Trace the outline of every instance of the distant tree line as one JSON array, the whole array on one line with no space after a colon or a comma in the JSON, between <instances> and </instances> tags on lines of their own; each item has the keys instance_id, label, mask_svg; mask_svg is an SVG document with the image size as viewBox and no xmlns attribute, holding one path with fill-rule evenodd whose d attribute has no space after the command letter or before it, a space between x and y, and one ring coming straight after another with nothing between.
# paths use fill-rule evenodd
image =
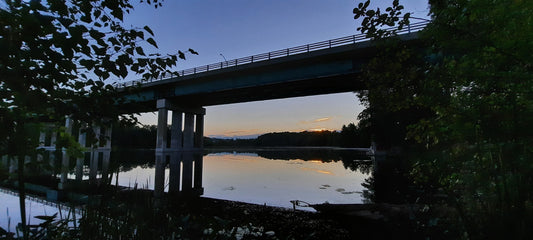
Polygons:
<instances>
[{"instance_id":1,"label":"distant tree line","mask_svg":"<svg viewBox=\"0 0 533 240\"><path fill-rule=\"evenodd\" d=\"M368 134L364 134L357 126L351 123L348 126L344 125L341 131L316 131L308 132L310 131L298 132L283 132L263 134L256 139L256 145L259 146L328 146L351 147L365 147L370 146L370 138Z\"/></svg>"},{"instance_id":2,"label":"distant tree line","mask_svg":"<svg viewBox=\"0 0 533 240\"><path fill-rule=\"evenodd\" d=\"M112 147L116 148L127 149L140 149L138 148L150 149L155 148L157 133L157 126L153 125L137 126L139 125L121 125L113 128L112 137Z\"/></svg>"},{"instance_id":3,"label":"distant tree line","mask_svg":"<svg viewBox=\"0 0 533 240\"><path fill-rule=\"evenodd\" d=\"M348 147L366 147L370 146L370 133L352 123L342 126L341 131L319 131L287 132L267 133L253 139L240 139L236 138L230 139L204 137L204 147L252 147L301 146L325 146ZM143 148L148 149L155 148L157 132L157 127L153 125L145 126L118 126L113 129L112 146L119 148ZM170 136L170 129L168 133Z\"/></svg>"}]
</instances>

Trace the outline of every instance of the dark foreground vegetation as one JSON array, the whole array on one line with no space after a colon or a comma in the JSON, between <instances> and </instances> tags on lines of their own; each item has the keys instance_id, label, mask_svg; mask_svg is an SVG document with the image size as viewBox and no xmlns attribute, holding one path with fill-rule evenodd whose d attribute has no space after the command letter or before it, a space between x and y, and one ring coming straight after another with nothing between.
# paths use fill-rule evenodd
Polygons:
<instances>
[{"instance_id":1,"label":"dark foreground vegetation","mask_svg":"<svg viewBox=\"0 0 533 240\"><path fill-rule=\"evenodd\" d=\"M411 231L414 222L406 215L365 207L359 210L357 215L330 214L280 208L237 202L205 198L177 196L167 196L163 199L153 199L153 192L148 190L120 190L108 188L98 190L102 195L93 195L90 203L76 212L80 215L73 217L75 206L64 208L62 215L38 216L40 223L29 226L29 239L354 239L358 238L373 239L381 239L395 237L413 238L417 236L416 232ZM8 233L0 229L0 239L19 239L15 233Z\"/></svg>"},{"instance_id":2,"label":"dark foreground vegetation","mask_svg":"<svg viewBox=\"0 0 533 240\"><path fill-rule=\"evenodd\" d=\"M413 18L413 13L406 13L399 1L395 0L391 6L380 8L373 6L377 1L365 1L358 3L354 10L355 18L363 20L358 30L377 40L378 54L365 66L363 76L368 89L357 94L367 108L359 116L361 125L370 128L379 149L395 149L404 160L404 175L408 180L409 185L404 196L412 196L404 200L426 204L431 209L437 209L443 205L455 209L456 214L444 218L433 215L430 221L419 225L419 229L425 229L428 238L485 239L530 239L533 235L533 153L533 34L533 2L500 0L486 1L454 0L429 0L429 14L425 19ZM402 41L395 37L395 30L408 28L408 23L421 20L427 22L426 28L418 33L418 40L409 42ZM393 31L379 30L385 27L395 27Z\"/></svg>"}]
</instances>

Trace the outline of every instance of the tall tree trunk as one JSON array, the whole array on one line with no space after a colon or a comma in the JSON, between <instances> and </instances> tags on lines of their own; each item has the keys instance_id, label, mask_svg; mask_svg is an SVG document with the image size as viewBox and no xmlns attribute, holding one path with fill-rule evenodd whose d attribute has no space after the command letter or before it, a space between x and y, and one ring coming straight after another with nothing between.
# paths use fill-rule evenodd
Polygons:
<instances>
[{"instance_id":1,"label":"tall tree trunk","mask_svg":"<svg viewBox=\"0 0 533 240\"><path fill-rule=\"evenodd\" d=\"M28 239L28 234L26 223L25 199L25 195L24 172L24 166L25 158L24 149L21 147L26 145L26 139L18 139L15 144L20 144L19 146L15 146L17 150L18 170L18 178L19 196L19 200L21 219L21 223L23 235L23 239L26 240ZM18 138L24 136L25 129L24 123L18 121L17 128L15 133Z\"/></svg>"},{"instance_id":2,"label":"tall tree trunk","mask_svg":"<svg viewBox=\"0 0 533 240\"><path fill-rule=\"evenodd\" d=\"M25 194L24 173L24 163L25 159L24 155L20 154L19 153L18 160L18 174L19 196L19 202L20 206L21 222L22 230L24 239L28 239L27 232L26 221L25 200Z\"/></svg>"}]
</instances>

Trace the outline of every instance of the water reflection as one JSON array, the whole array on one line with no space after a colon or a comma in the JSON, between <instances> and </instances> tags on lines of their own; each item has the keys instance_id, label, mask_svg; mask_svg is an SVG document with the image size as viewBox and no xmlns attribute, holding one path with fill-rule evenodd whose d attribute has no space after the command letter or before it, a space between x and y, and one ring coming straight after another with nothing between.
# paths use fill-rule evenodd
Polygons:
<instances>
[{"instance_id":1,"label":"water reflection","mask_svg":"<svg viewBox=\"0 0 533 240\"><path fill-rule=\"evenodd\" d=\"M170 193L194 189L206 189L203 196L208 197L285 207L292 207L291 200L301 200L313 203L363 203L361 193L366 189L360 184L371 175L372 165L371 160L360 152L318 149L278 150L267 149L249 150L221 151L208 150L203 154L191 154L177 153L166 155L166 162L170 164L165 169L163 190ZM118 178L111 179L120 185L138 188L154 189L155 169L154 162L156 157L153 151L122 151L113 153L112 165L117 166Z\"/></svg>"},{"instance_id":2,"label":"water reflection","mask_svg":"<svg viewBox=\"0 0 533 240\"><path fill-rule=\"evenodd\" d=\"M168 152L158 155L152 150L125 150L93 155L98 157L98 161L93 161L88 153L80 172L80 161L71 158L68 178L70 182L79 182L81 173L83 182L94 179L94 173L98 172L99 182L105 178L105 182L134 189L155 189L157 185L166 193L180 193L187 192L208 197L285 207L292 207L291 200L301 200L312 203L360 203L365 200L361 192L369 192L362 184L372 176L373 168L372 161L362 152L340 149L318 148L299 149L283 148L276 149L269 148L265 149L225 150L207 150L203 152ZM164 168L160 168L165 173L156 179L156 157L161 157ZM110 155L109 172L104 164ZM61 169L57 168L53 174L59 178ZM57 181L51 181L51 187L57 186ZM78 185L69 184L73 189Z\"/></svg>"},{"instance_id":3,"label":"water reflection","mask_svg":"<svg viewBox=\"0 0 533 240\"><path fill-rule=\"evenodd\" d=\"M49 216L60 213L62 219L71 219L74 221L81 217L81 210L58 203L50 202L38 197L30 196L26 196L25 200L28 225L37 225L44 221L35 217L38 216ZM0 212L0 227L9 232L15 232L16 227L21 221L19 202L19 197L16 191L3 188L0 188L0 198L2 202L2 208Z\"/></svg>"}]
</instances>

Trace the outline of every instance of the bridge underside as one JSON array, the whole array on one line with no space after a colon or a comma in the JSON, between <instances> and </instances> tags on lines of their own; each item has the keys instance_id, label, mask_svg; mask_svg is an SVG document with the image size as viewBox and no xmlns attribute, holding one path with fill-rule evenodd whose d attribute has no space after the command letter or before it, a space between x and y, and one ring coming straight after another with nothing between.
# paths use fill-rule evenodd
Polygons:
<instances>
[{"instance_id":1,"label":"bridge underside","mask_svg":"<svg viewBox=\"0 0 533 240\"><path fill-rule=\"evenodd\" d=\"M280 83L272 84L260 88L255 86L209 92L209 94L201 93L170 97L169 99L176 105L193 108L216 105L237 103L267 100L327 94L349 92L364 89L364 83L357 79L357 73L345 74L319 77L311 80L306 79ZM150 112L156 110L156 99L133 103L123 104L123 112Z\"/></svg>"},{"instance_id":2,"label":"bridge underside","mask_svg":"<svg viewBox=\"0 0 533 240\"><path fill-rule=\"evenodd\" d=\"M355 81L356 74L346 74L344 75L339 75L318 77L311 80L296 81L273 84L262 88L250 87L235 90L221 91L212 93L206 96L199 95L187 97L194 102L197 102L204 106L243 102L265 100L285 98L307 96L323 94L337 93L354 91L363 88L363 84L359 81ZM186 101L187 98L176 98L177 100Z\"/></svg>"}]
</instances>

